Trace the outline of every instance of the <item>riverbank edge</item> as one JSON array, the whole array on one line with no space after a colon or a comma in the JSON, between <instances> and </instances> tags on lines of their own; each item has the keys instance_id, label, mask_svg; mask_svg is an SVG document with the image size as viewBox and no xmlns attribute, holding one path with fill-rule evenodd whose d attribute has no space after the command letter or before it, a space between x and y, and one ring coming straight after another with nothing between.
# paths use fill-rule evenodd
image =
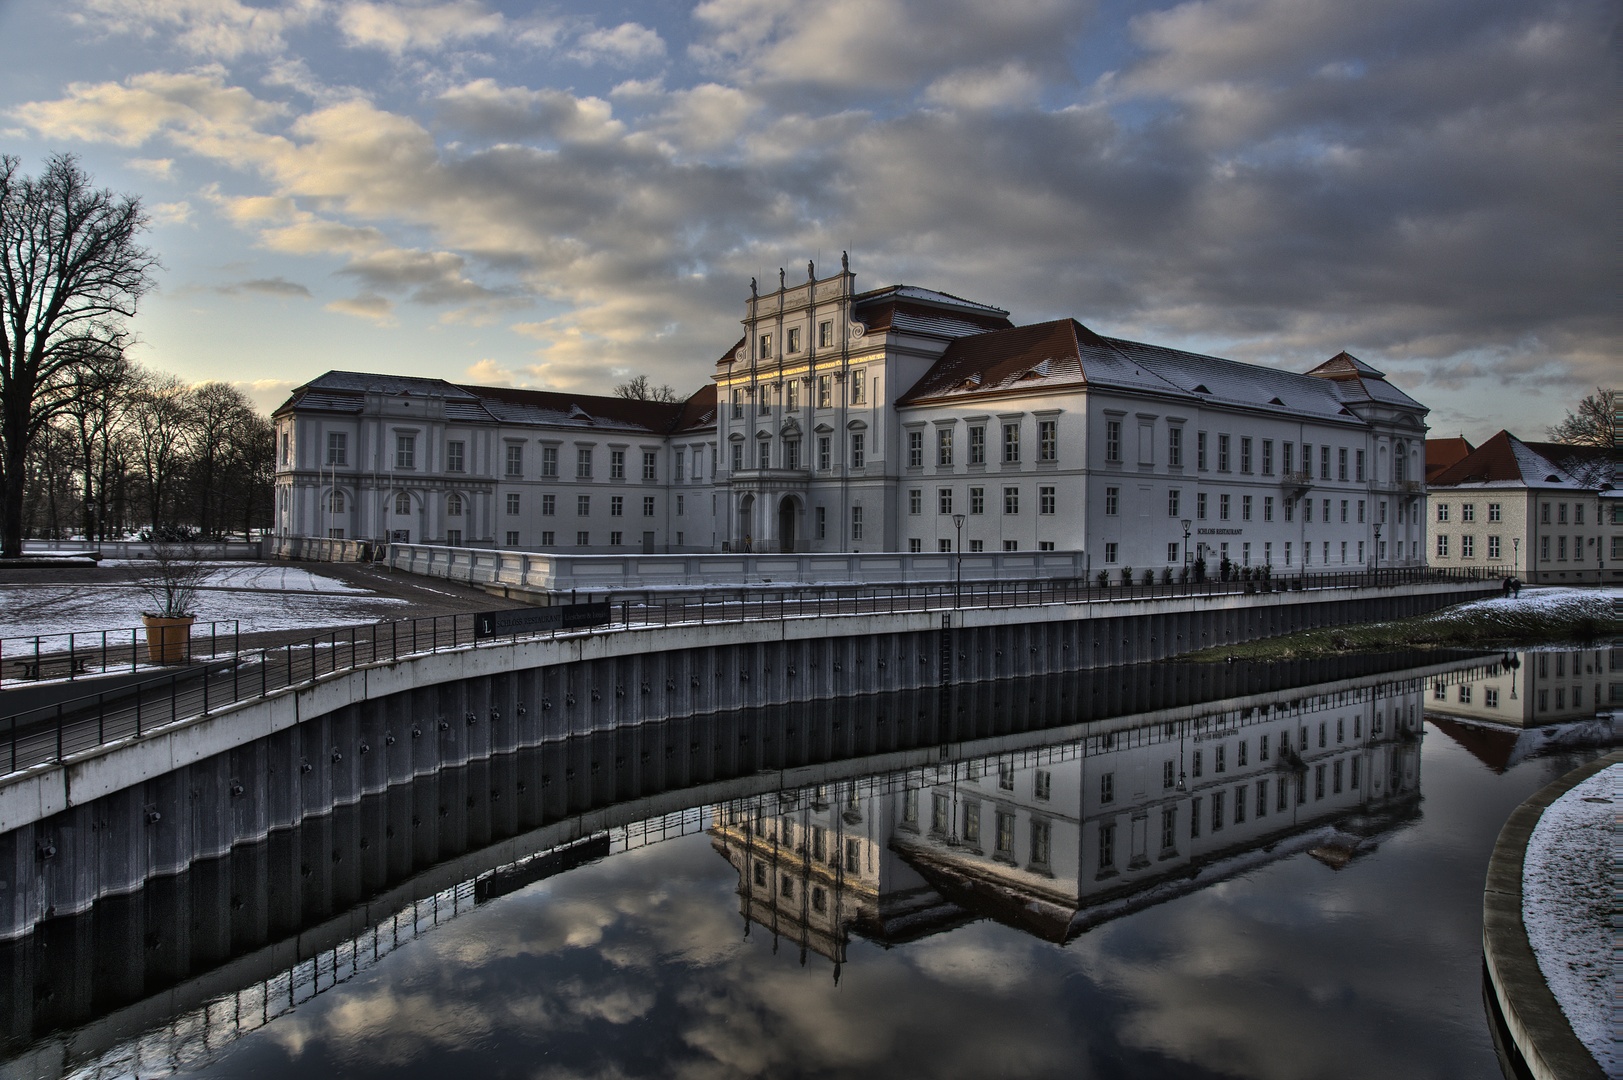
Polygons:
<instances>
[{"instance_id":1,"label":"riverbank edge","mask_svg":"<svg viewBox=\"0 0 1623 1080\"><path fill-rule=\"evenodd\" d=\"M1623 750L1616 750L1560 777L1520 804L1507 819L1495 844L1485 880L1483 906L1483 947L1490 983L1512 1041L1531 1074L1538 1080L1604 1080L1605 1074L1596 1059L1575 1033L1541 972L1523 921L1523 869L1529 841L1546 808L1574 787L1623 759Z\"/></svg>"}]
</instances>

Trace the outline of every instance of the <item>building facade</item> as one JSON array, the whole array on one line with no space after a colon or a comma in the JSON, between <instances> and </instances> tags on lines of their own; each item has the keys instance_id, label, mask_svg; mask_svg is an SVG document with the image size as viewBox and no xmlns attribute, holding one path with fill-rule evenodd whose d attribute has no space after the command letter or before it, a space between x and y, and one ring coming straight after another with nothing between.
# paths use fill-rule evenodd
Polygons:
<instances>
[{"instance_id":1,"label":"building facade","mask_svg":"<svg viewBox=\"0 0 1623 1080\"><path fill-rule=\"evenodd\" d=\"M1503 566L1532 584L1593 584L1623 580L1623 501L1613 483L1615 464L1604 449L1526 443L1503 430L1452 465L1436 473L1429 483L1426 514L1429 529L1430 563L1435 566Z\"/></svg>"},{"instance_id":2,"label":"building facade","mask_svg":"<svg viewBox=\"0 0 1623 1080\"><path fill-rule=\"evenodd\" d=\"M1535 727L1590 719L1601 709L1623 705L1623 649L1586 649L1533 650L1516 653L1512 661L1483 674L1480 678L1455 682L1437 680L1432 684L1426 707L1427 716L1437 715L1523 727Z\"/></svg>"},{"instance_id":3,"label":"building facade","mask_svg":"<svg viewBox=\"0 0 1623 1080\"><path fill-rule=\"evenodd\" d=\"M1095 570L1165 571L1202 559L1286 571L1422 564L1425 408L1345 352L1302 375L1098 335L1073 319L1016 327L1003 309L927 289L900 285L859 293L844 261L838 274L819 279L809 263L806 281L763 294L752 284L740 340L717 361L712 383L681 406L336 372L298 389L279 410L278 530L289 535L331 535L557 551L907 552L1084 550Z\"/></svg>"}]
</instances>

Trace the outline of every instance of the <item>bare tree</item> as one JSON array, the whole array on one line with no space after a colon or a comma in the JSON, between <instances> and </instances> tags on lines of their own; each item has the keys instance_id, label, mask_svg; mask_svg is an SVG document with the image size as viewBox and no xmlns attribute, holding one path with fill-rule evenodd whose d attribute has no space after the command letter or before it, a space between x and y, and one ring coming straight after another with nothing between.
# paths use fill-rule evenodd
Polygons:
<instances>
[{"instance_id":1,"label":"bare tree","mask_svg":"<svg viewBox=\"0 0 1623 1080\"><path fill-rule=\"evenodd\" d=\"M682 400L670 385L652 386L647 376L639 374L628 381L614 387L613 394L618 397L631 400L665 403L677 403Z\"/></svg>"},{"instance_id":2,"label":"bare tree","mask_svg":"<svg viewBox=\"0 0 1623 1080\"><path fill-rule=\"evenodd\" d=\"M138 199L95 189L72 155L52 156L37 179L20 175L18 158L0 155L0 558L22 555L23 511L28 447L43 428L65 409L76 391L72 373L83 364L104 362L122 351L127 338L122 321L133 315L139 298L149 289L156 259L135 240L147 224Z\"/></svg>"},{"instance_id":3,"label":"bare tree","mask_svg":"<svg viewBox=\"0 0 1623 1080\"><path fill-rule=\"evenodd\" d=\"M191 462L192 497L194 520L205 538L213 538L223 527L222 503L226 464L235 455L237 443L246 436L254 416L251 404L243 393L225 382L207 382L190 390L193 452Z\"/></svg>"},{"instance_id":4,"label":"bare tree","mask_svg":"<svg viewBox=\"0 0 1623 1080\"><path fill-rule=\"evenodd\" d=\"M80 475L80 508L82 533L86 540L107 539L112 489L123 467L120 434L128 422L131 391L138 382L140 370L121 354L104 363L83 365L71 374L76 387L59 425L65 428L75 455L75 466Z\"/></svg>"},{"instance_id":5,"label":"bare tree","mask_svg":"<svg viewBox=\"0 0 1623 1080\"><path fill-rule=\"evenodd\" d=\"M1596 393L1586 397L1580 402L1576 413L1569 412L1564 421L1546 430L1552 442L1609 447L1616 445L1616 411L1618 404L1616 391L1597 388Z\"/></svg>"},{"instance_id":6,"label":"bare tree","mask_svg":"<svg viewBox=\"0 0 1623 1080\"><path fill-rule=\"evenodd\" d=\"M136 392L132 412L132 432L135 437L135 459L149 499L148 516L155 539L161 539L166 515L173 523L173 491L193 434L195 409L192 392L177 377L167 374L147 374Z\"/></svg>"}]
</instances>

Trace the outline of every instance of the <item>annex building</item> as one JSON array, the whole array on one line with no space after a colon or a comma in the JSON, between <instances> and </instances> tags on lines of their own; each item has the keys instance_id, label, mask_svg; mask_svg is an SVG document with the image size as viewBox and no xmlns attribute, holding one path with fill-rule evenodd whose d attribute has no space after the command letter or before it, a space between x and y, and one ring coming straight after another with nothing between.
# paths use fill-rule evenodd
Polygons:
<instances>
[{"instance_id":1,"label":"annex building","mask_svg":"<svg viewBox=\"0 0 1623 1080\"><path fill-rule=\"evenodd\" d=\"M844 261L838 274L791 283L762 294L752 281L740 339L716 361L712 381L683 403L667 404L545 391L469 386L438 380L332 371L297 389L274 414L278 433L277 526L279 533L587 554L733 551L890 552L1084 550L1095 570L1176 568L1198 557L1277 569L1412 565L1425 561L1424 458L1426 408L1346 352L1302 374L1102 336L1072 318L1017 327L1002 308L904 284L859 293Z\"/></svg>"}]
</instances>

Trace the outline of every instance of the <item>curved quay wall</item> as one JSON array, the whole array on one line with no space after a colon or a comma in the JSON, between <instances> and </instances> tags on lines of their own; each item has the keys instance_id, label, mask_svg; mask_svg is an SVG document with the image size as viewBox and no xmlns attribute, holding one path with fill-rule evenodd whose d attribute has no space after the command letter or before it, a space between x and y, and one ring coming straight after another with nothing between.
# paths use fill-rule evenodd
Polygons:
<instances>
[{"instance_id":1,"label":"curved quay wall","mask_svg":"<svg viewBox=\"0 0 1623 1080\"><path fill-rule=\"evenodd\" d=\"M0 785L0 940L24 936L43 919L85 911L99 898L124 894L310 818L437 771L532 747L629 732L641 725L715 713L899 691L951 691L967 684L1147 662L1213 644L1239 642L1318 627L1415 614L1497 591L1490 586L1435 584L1352 591L1177 598L1021 608L915 612L655 628L485 644L361 668L18 774ZM978 717L947 731L939 711L912 710L887 724L883 716L865 725L812 724L785 734L779 756L788 764L977 737ZM714 745L671 740L664 756L692 776L731 774L748 747L719 738ZM614 771L585 761L560 764L567 774L586 768L585 782L614 794L624 763L617 752ZM639 750L638 768L665 768ZM399 837L406 858L414 837Z\"/></svg>"},{"instance_id":2,"label":"curved quay wall","mask_svg":"<svg viewBox=\"0 0 1623 1080\"><path fill-rule=\"evenodd\" d=\"M1570 789L1623 759L1623 751L1614 751L1555 780L1518 806L1508 819L1497 840L1489 866L1484 893L1484 958L1494 1003L1521 1061L1536 1080L1603 1080L1605 1072L1573 1030L1540 969L1523 921L1523 867L1528 844L1544 811Z\"/></svg>"}]
</instances>

